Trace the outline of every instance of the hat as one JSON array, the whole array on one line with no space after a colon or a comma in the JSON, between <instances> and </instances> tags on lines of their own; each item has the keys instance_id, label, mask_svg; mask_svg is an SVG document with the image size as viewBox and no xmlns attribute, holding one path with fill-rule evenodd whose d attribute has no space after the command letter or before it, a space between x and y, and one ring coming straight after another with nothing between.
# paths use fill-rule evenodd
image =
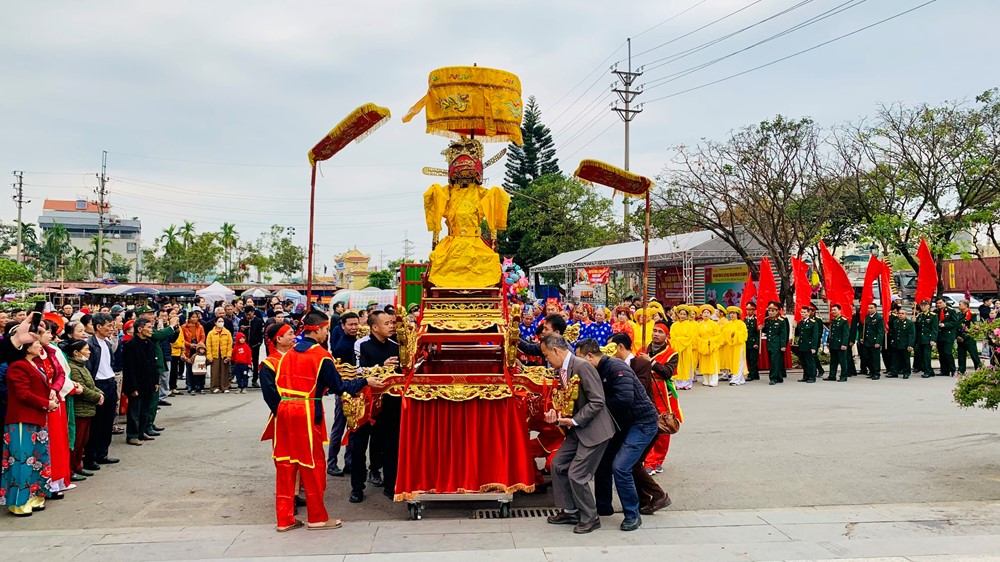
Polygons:
<instances>
[{"instance_id":1,"label":"hat","mask_svg":"<svg viewBox=\"0 0 1000 562\"><path fill-rule=\"evenodd\" d=\"M413 313L419 310L419 304L415 303L410 303L412 304L408 305L407 310L408 312Z\"/></svg>"},{"instance_id":2,"label":"hat","mask_svg":"<svg viewBox=\"0 0 1000 562\"><path fill-rule=\"evenodd\" d=\"M928 307L931 303L932 302L928 299L923 299L925 300L920 301L919 305L928 305Z\"/></svg>"},{"instance_id":3,"label":"hat","mask_svg":"<svg viewBox=\"0 0 1000 562\"><path fill-rule=\"evenodd\" d=\"M151 313L155 312L152 308L145 304L141 306L135 311L137 315Z\"/></svg>"},{"instance_id":4,"label":"hat","mask_svg":"<svg viewBox=\"0 0 1000 562\"><path fill-rule=\"evenodd\" d=\"M128 321L123 326L123 331L127 333L132 327L134 323L133 319Z\"/></svg>"},{"instance_id":5,"label":"hat","mask_svg":"<svg viewBox=\"0 0 1000 562\"><path fill-rule=\"evenodd\" d=\"M705 311L714 313L716 309L712 305L708 304L704 304L699 307L699 309L702 313L707 312Z\"/></svg>"},{"instance_id":6,"label":"hat","mask_svg":"<svg viewBox=\"0 0 1000 562\"><path fill-rule=\"evenodd\" d=\"M125 309L120 305L116 304L109 309L112 314L116 314L121 312Z\"/></svg>"},{"instance_id":7,"label":"hat","mask_svg":"<svg viewBox=\"0 0 1000 562\"><path fill-rule=\"evenodd\" d=\"M51 312L43 313L43 319L47 320L55 324L59 333L63 332L65 328L66 319L62 315Z\"/></svg>"},{"instance_id":8,"label":"hat","mask_svg":"<svg viewBox=\"0 0 1000 562\"><path fill-rule=\"evenodd\" d=\"M85 307L82 307L80 310L81 313L86 314L90 314L90 312L89 308Z\"/></svg>"},{"instance_id":9,"label":"hat","mask_svg":"<svg viewBox=\"0 0 1000 562\"><path fill-rule=\"evenodd\" d=\"M780 310L782 307L781 303L777 301L769 301L767 306L769 307L773 305L774 306L778 309Z\"/></svg>"},{"instance_id":10,"label":"hat","mask_svg":"<svg viewBox=\"0 0 1000 562\"><path fill-rule=\"evenodd\" d=\"M728 313L734 313L738 315L738 316L742 316L742 310L737 306L730 306L725 309Z\"/></svg>"},{"instance_id":11,"label":"hat","mask_svg":"<svg viewBox=\"0 0 1000 562\"><path fill-rule=\"evenodd\" d=\"M718 310L724 314L727 312L727 308L723 305L721 304L717 304L716 306Z\"/></svg>"},{"instance_id":12,"label":"hat","mask_svg":"<svg viewBox=\"0 0 1000 562\"><path fill-rule=\"evenodd\" d=\"M801 307L815 312L817 308L813 303L809 302L808 302Z\"/></svg>"},{"instance_id":13,"label":"hat","mask_svg":"<svg viewBox=\"0 0 1000 562\"><path fill-rule=\"evenodd\" d=\"M369 302L368 300L367 306L376 305L378 304L378 301L374 300L370 300Z\"/></svg>"}]
</instances>

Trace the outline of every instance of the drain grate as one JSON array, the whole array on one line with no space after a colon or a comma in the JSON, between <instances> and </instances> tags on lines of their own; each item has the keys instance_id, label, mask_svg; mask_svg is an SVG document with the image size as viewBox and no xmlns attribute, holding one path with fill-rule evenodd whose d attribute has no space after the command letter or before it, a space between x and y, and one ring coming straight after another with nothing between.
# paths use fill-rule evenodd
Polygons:
<instances>
[{"instance_id":1,"label":"drain grate","mask_svg":"<svg viewBox=\"0 0 1000 562\"><path fill-rule=\"evenodd\" d=\"M472 519L493 519L516 518L538 518L558 515L560 510L556 508L538 508L526 507L524 508L509 508L509 515L503 516L500 511L508 512L508 509L480 509L474 510Z\"/></svg>"}]
</instances>

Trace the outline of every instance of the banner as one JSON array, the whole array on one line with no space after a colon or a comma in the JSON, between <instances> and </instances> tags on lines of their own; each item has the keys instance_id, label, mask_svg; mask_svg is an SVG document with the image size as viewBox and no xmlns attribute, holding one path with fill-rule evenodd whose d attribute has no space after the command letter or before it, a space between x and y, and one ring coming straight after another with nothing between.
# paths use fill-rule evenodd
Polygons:
<instances>
[{"instance_id":1,"label":"banner","mask_svg":"<svg viewBox=\"0 0 1000 562\"><path fill-rule=\"evenodd\" d=\"M725 306L740 306L742 296L749 270L746 265L733 265L729 266L705 266L705 300L709 303L721 304Z\"/></svg>"},{"instance_id":2,"label":"banner","mask_svg":"<svg viewBox=\"0 0 1000 562\"><path fill-rule=\"evenodd\" d=\"M683 302L683 270L679 267L670 267L656 269L656 282L655 293L659 302L669 306L677 305Z\"/></svg>"},{"instance_id":3,"label":"banner","mask_svg":"<svg viewBox=\"0 0 1000 562\"><path fill-rule=\"evenodd\" d=\"M610 267L591 267L589 268L581 268L577 270L577 279L579 283L586 283L592 285L604 285L608 284L610 276Z\"/></svg>"}]
</instances>

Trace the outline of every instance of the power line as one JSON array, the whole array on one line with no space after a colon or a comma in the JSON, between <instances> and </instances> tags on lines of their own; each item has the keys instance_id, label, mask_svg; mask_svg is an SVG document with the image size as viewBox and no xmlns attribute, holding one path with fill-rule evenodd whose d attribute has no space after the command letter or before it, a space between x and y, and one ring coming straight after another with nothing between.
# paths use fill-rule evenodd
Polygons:
<instances>
[{"instance_id":1,"label":"power line","mask_svg":"<svg viewBox=\"0 0 1000 562\"><path fill-rule=\"evenodd\" d=\"M600 70L619 50L627 44L623 42L606 58L600 63L589 73L568 91L559 98L552 106L552 108L558 107L559 104L582 84L594 74Z\"/></svg>"},{"instance_id":2,"label":"power line","mask_svg":"<svg viewBox=\"0 0 1000 562\"><path fill-rule=\"evenodd\" d=\"M116 152L110 152L110 154L134 158L168 161L213 165L247 167L284 168L308 169L308 163L298 164L269 164L238 162L215 161L199 160L132 154ZM357 164L327 164L323 167L332 168L357 168L378 167L401 166L417 166L423 163L379 163Z\"/></svg>"},{"instance_id":3,"label":"power line","mask_svg":"<svg viewBox=\"0 0 1000 562\"><path fill-rule=\"evenodd\" d=\"M20 264L23 260L23 237L22 214L23 205L32 201L25 201L23 197L23 171L14 171L11 173L15 176L16 181L13 185L15 193L13 197L17 207L17 228L16 263Z\"/></svg>"},{"instance_id":4,"label":"power line","mask_svg":"<svg viewBox=\"0 0 1000 562\"><path fill-rule=\"evenodd\" d=\"M769 62L762 65L690 88L647 101L646 103L650 103L674 97L720 83L773 65L817 49L840 40L862 32L917 10L937 1L938 0L929 0L924 3L845 34L836 37L813 46Z\"/></svg>"},{"instance_id":5,"label":"power line","mask_svg":"<svg viewBox=\"0 0 1000 562\"><path fill-rule=\"evenodd\" d=\"M573 156L588 146L609 131L613 127L618 123L613 122L606 128L592 138L586 143L570 154L566 157L567 159Z\"/></svg>"},{"instance_id":6,"label":"power line","mask_svg":"<svg viewBox=\"0 0 1000 562\"><path fill-rule=\"evenodd\" d=\"M717 58L654 80L646 85L647 89L654 89L667 83L672 82L722 61L789 34L834 16L859 5L868 0L848 0L827 11L807 19L795 25L738 50Z\"/></svg>"},{"instance_id":7,"label":"power line","mask_svg":"<svg viewBox=\"0 0 1000 562\"><path fill-rule=\"evenodd\" d=\"M639 33L632 36L632 38L636 38L643 35L648 32L669 22L675 19L701 5L709 0L701 0L684 10L654 25Z\"/></svg>"}]
</instances>

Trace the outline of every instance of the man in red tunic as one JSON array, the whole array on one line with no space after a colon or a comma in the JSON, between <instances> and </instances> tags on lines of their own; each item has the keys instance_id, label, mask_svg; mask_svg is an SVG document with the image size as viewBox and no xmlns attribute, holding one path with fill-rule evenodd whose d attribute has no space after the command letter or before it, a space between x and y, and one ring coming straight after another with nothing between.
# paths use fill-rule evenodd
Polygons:
<instances>
[{"instance_id":1,"label":"man in red tunic","mask_svg":"<svg viewBox=\"0 0 1000 562\"><path fill-rule=\"evenodd\" d=\"M341 520L330 520L324 502L326 483L326 460L324 447L327 433L321 398L326 394L359 393L366 385L380 391L384 386L378 378L343 381L336 369L331 355L320 342L327 342L329 334L329 317L321 311L312 310L303 317L302 340L278 360L275 370L275 387L279 400L273 420L273 457L276 468L276 497L277 531L282 532L303 526L302 522L294 519L294 499L297 474L306 492L308 519L307 528L315 530L340 528Z\"/></svg>"}]
</instances>

